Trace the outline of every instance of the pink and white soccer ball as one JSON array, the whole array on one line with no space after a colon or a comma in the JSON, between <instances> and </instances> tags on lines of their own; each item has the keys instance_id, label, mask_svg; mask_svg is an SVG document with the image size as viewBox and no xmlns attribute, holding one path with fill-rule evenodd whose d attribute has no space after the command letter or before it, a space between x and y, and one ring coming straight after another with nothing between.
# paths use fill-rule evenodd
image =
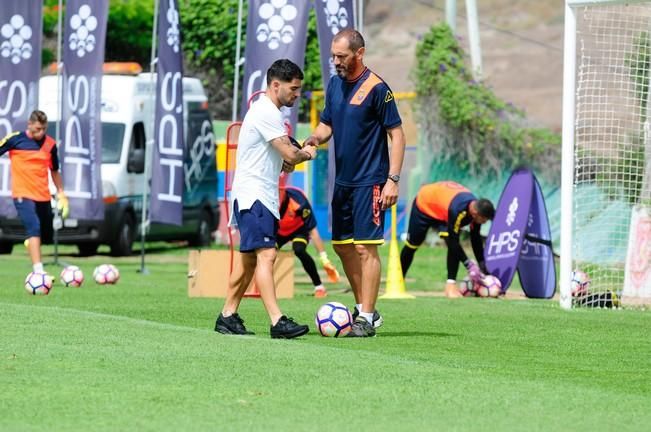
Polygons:
<instances>
[{"instance_id":1,"label":"pink and white soccer ball","mask_svg":"<svg viewBox=\"0 0 651 432\"><path fill-rule=\"evenodd\" d=\"M482 279L480 283L476 285L476 292L479 297L498 297L501 293L501 283L499 279L495 276L491 275L487 275Z\"/></svg>"},{"instance_id":2,"label":"pink and white soccer ball","mask_svg":"<svg viewBox=\"0 0 651 432\"><path fill-rule=\"evenodd\" d=\"M467 277L460 282L460 283L458 287L459 292L465 297L473 297L477 295L476 288L476 284L475 284Z\"/></svg>"},{"instance_id":3,"label":"pink and white soccer ball","mask_svg":"<svg viewBox=\"0 0 651 432\"><path fill-rule=\"evenodd\" d=\"M65 287L80 287L84 280L84 275L81 269L76 266L72 265L64 268L61 272L60 276L60 280Z\"/></svg>"},{"instance_id":4,"label":"pink and white soccer ball","mask_svg":"<svg viewBox=\"0 0 651 432\"><path fill-rule=\"evenodd\" d=\"M351 331L352 325L352 317L350 312L346 306L337 302L328 302L320 307L316 313L315 322L317 328L322 336L331 337L341 337L345 336Z\"/></svg>"},{"instance_id":5,"label":"pink and white soccer ball","mask_svg":"<svg viewBox=\"0 0 651 432\"><path fill-rule=\"evenodd\" d=\"M572 272L571 277L571 293L574 297L583 295L588 294L591 281L590 277L586 273L582 271L577 269Z\"/></svg>"},{"instance_id":6,"label":"pink and white soccer ball","mask_svg":"<svg viewBox=\"0 0 651 432\"><path fill-rule=\"evenodd\" d=\"M26 276L24 285L26 290L29 294L36 295L48 295L52 289L53 278L46 273L31 272Z\"/></svg>"},{"instance_id":7,"label":"pink and white soccer ball","mask_svg":"<svg viewBox=\"0 0 651 432\"><path fill-rule=\"evenodd\" d=\"M114 265L110 264L101 264L94 269L93 276L95 282L102 285L107 284L115 284L119 279L120 275L118 269Z\"/></svg>"}]
</instances>

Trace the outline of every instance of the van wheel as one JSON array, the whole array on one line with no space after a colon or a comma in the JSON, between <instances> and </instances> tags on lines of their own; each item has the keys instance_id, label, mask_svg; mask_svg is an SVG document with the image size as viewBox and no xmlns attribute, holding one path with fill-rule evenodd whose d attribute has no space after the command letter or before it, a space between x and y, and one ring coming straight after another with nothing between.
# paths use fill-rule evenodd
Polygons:
<instances>
[{"instance_id":1,"label":"van wheel","mask_svg":"<svg viewBox=\"0 0 651 432\"><path fill-rule=\"evenodd\" d=\"M135 231L135 222L133 216L129 213L125 213L119 227L116 239L110 244L110 251L112 256L127 256L131 255Z\"/></svg>"},{"instance_id":2,"label":"van wheel","mask_svg":"<svg viewBox=\"0 0 651 432\"><path fill-rule=\"evenodd\" d=\"M194 237L190 239L190 246L197 247L205 247L210 245L212 240L212 232L213 226L212 221L212 217L209 211L205 210L202 210L200 217L198 226L197 231Z\"/></svg>"},{"instance_id":3,"label":"van wheel","mask_svg":"<svg viewBox=\"0 0 651 432\"><path fill-rule=\"evenodd\" d=\"M77 246L79 253L79 255L84 257L96 255L99 245L98 243L78 243Z\"/></svg>"},{"instance_id":4,"label":"van wheel","mask_svg":"<svg viewBox=\"0 0 651 432\"><path fill-rule=\"evenodd\" d=\"M3 242L1 243L0 244L0 254L11 254L13 249L13 243L7 243Z\"/></svg>"}]
</instances>

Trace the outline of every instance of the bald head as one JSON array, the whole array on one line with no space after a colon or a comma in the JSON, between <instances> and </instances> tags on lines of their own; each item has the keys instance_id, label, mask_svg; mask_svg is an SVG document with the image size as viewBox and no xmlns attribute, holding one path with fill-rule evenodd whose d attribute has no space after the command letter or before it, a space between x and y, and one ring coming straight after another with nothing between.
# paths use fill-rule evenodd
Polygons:
<instances>
[{"instance_id":1,"label":"bald head","mask_svg":"<svg viewBox=\"0 0 651 432\"><path fill-rule=\"evenodd\" d=\"M359 48L365 47L365 42L363 36L356 29L346 28L337 33L333 38L333 42L344 40L348 42L348 47L351 51L355 52L359 50Z\"/></svg>"}]
</instances>

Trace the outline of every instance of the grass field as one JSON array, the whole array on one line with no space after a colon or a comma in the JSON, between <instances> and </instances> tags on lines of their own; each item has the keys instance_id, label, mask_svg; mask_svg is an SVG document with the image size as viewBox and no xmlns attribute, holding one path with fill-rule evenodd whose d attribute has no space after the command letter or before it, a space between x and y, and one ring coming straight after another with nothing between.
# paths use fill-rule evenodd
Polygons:
<instances>
[{"instance_id":1,"label":"grass field","mask_svg":"<svg viewBox=\"0 0 651 432\"><path fill-rule=\"evenodd\" d=\"M13 254L0 256L0 431L98 431L347 430L381 431L412 430L570 430L575 431L648 430L651 419L651 344L649 336L651 317L648 312L599 310L562 311L553 301L463 299L453 300L427 295L414 300L380 301L378 307L386 321L375 339L328 339L315 334L312 316L323 300L311 298L309 284L298 284L296 298L280 302L283 309L299 321L313 324L309 336L292 341L270 340L267 319L259 299L245 299L240 312L256 336L247 338L218 335L212 330L222 299L187 298L187 250L158 243L149 249L147 261L151 275L139 275L139 256L117 259L106 256L80 258L64 247L61 259L80 266L89 278L95 265L110 261L119 267L123 276L117 286L99 286L88 280L82 288L63 288L59 283L48 297L27 296L21 282L30 269L25 251L16 247ZM445 249L433 248L419 251L407 287L415 292L442 290ZM329 299L352 305L352 295L342 293L344 283L331 287ZM45 260L52 260L51 249L46 248ZM299 269L298 280L306 280Z\"/></svg>"}]
</instances>

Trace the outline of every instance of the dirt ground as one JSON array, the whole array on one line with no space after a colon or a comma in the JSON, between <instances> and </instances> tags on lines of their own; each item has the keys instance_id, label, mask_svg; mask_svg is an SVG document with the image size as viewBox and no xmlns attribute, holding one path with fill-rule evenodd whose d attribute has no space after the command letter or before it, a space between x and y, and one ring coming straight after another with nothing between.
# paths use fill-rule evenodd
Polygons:
<instances>
[{"instance_id":1,"label":"dirt ground","mask_svg":"<svg viewBox=\"0 0 651 432\"><path fill-rule=\"evenodd\" d=\"M533 125L546 126L555 131L561 131L562 72L563 50L563 3L556 0L478 0L483 72L483 80L502 98L525 110ZM365 58L366 64L386 80L395 92L414 90L409 71L415 63L415 50L417 41L433 25L445 20L445 0L368 0L365 12L364 34L367 40L367 53ZM468 53L468 44L465 2L458 0L457 21L457 33Z\"/></svg>"}]
</instances>

